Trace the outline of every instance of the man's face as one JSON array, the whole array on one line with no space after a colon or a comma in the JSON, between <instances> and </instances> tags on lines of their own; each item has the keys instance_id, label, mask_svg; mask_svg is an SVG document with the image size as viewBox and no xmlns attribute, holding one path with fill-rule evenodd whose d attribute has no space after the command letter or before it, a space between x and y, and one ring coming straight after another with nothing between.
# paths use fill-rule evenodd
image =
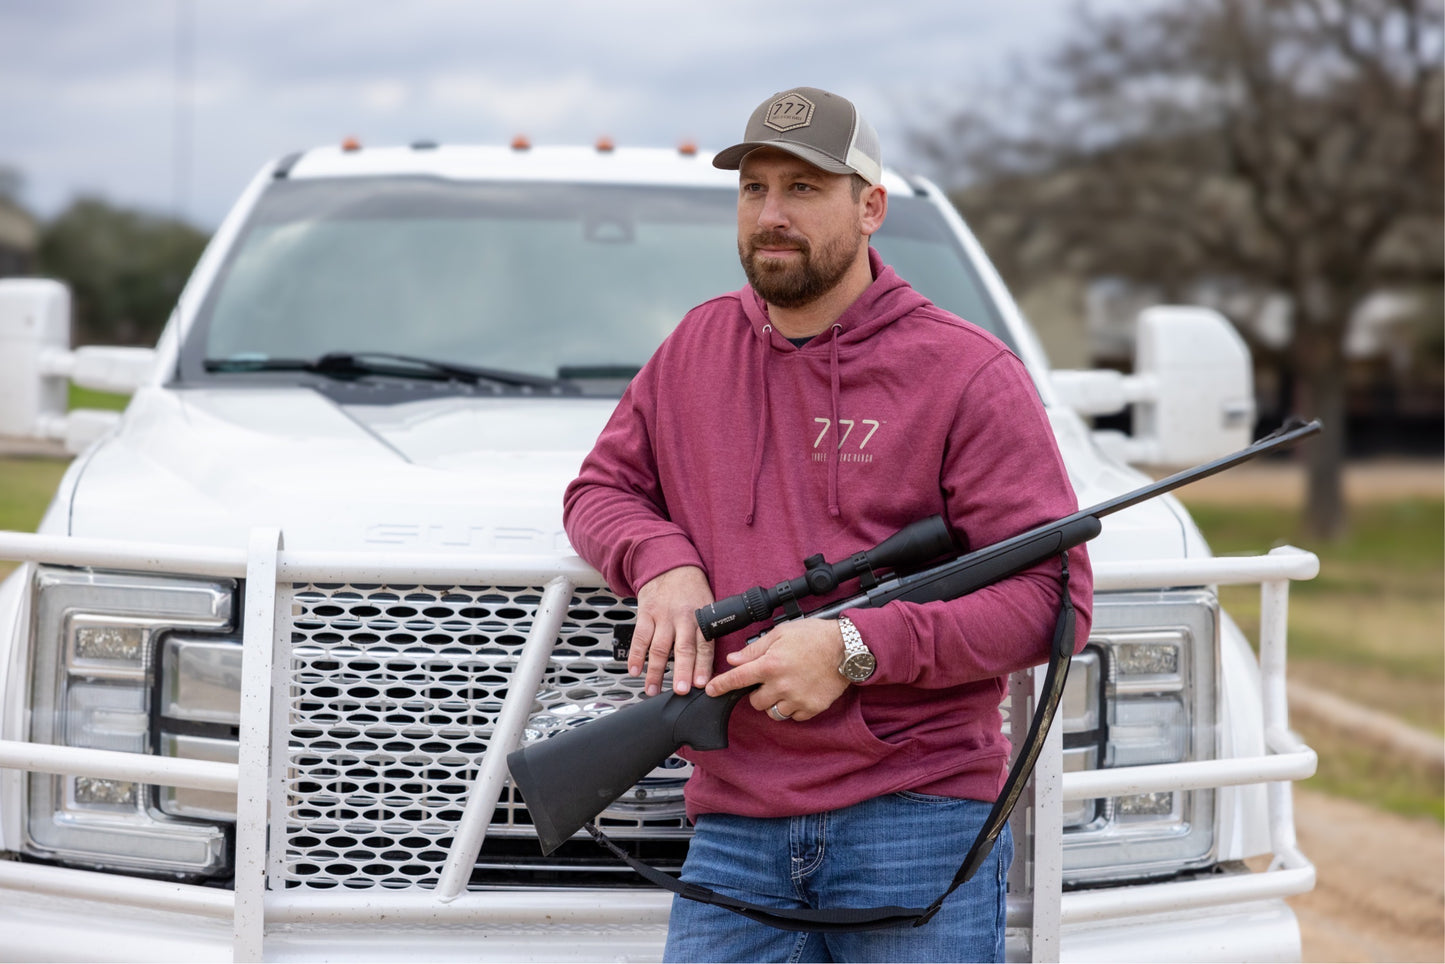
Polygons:
<instances>
[{"instance_id":1,"label":"man's face","mask_svg":"<svg viewBox=\"0 0 1445 964\"><path fill-rule=\"evenodd\" d=\"M862 202L853 195L851 176L828 173L786 152L764 148L749 153L741 163L738 211L738 244L740 260L751 286L770 304L787 309L805 306L835 287L866 248Z\"/></svg>"}]
</instances>

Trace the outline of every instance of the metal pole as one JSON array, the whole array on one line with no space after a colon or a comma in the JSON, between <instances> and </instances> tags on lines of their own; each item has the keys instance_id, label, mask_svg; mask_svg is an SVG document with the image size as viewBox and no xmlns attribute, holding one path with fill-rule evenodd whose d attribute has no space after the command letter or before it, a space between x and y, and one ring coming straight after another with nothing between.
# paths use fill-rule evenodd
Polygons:
<instances>
[{"instance_id":1,"label":"metal pole","mask_svg":"<svg viewBox=\"0 0 1445 964\"><path fill-rule=\"evenodd\" d=\"M233 924L233 958L237 961L261 961L263 953L266 852L269 795L268 779L271 743L272 666L275 634L277 558L282 545L282 534L276 528L259 528L252 531L247 571L238 759L239 773L236 819L235 914Z\"/></svg>"},{"instance_id":2,"label":"metal pole","mask_svg":"<svg viewBox=\"0 0 1445 964\"><path fill-rule=\"evenodd\" d=\"M518 747L575 586L566 576L558 576L548 583L498 717L435 891L435 898L443 903L453 901L466 887L508 774L506 756Z\"/></svg>"}]
</instances>

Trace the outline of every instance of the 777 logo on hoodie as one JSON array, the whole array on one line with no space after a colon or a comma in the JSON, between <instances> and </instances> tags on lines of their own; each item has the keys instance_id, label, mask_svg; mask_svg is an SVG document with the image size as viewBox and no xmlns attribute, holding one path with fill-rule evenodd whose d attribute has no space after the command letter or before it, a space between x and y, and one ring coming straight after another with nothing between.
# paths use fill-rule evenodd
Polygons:
<instances>
[{"instance_id":1,"label":"777 logo on hoodie","mask_svg":"<svg viewBox=\"0 0 1445 964\"><path fill-rule=\"evenodd\" d=\"M840 419L837 422L839 434L839 442L837 447L840 451L839 461L868 462L873 461L873 455L863 451L884 422L876 419ZM824 446L824 440L830 436L833 428L833 420L825 417L816 417L811 420L820 427L812 447L815 451L812 456L813 461L827 461L827 450L817 451ZM856 450L843 451L854 434L856 428L860 434L856 440Z\"/></svg>"}]
</instances>

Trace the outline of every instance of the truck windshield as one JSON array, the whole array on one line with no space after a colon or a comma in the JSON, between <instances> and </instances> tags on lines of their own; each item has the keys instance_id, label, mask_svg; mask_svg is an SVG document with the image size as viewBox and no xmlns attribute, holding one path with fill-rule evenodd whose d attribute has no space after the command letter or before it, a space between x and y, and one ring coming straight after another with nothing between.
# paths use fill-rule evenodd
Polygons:
<instances>
[{"instance_id":1,"label":"truck windshield","mask_svg":"<svg viewBox=\"0 0 1445 964\"><path fill-rule=\"evenodd\" d=\"M616 394L691 307L746 283L736 254L735 194L727 189L508 182L471 183L412 177L278 181L260 199L186 338L181 371L183 381L266 379L318 383L315 361L337 353L401 355L500 372L568 382L569 392ZM939 305L1005 338L1006 334L961 247L938 212L924 198L890 196L889 217L873 244L898 273ZM405 382L408 369L380 372Z\"/></svg>"}]
</instances>

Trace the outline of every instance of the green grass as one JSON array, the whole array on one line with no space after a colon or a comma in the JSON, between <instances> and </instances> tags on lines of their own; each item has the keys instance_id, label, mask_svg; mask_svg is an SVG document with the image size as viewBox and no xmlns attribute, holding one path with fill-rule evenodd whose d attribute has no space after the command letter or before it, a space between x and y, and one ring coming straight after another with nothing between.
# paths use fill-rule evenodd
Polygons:
<instances>
[{"instance_id":1,"label":"green grass","mask_svg":"<svg viewBox=\"0 0 1445 964\"><path fill-rule=\"evenodd\" d=\"M33 531L39 524L45 509L54 493L69 462L64 459L18 457L0 459L0 530L15 531ZM96 391L69 384L69 409L85 408L121 411L129 402L131 396ZM12 561L0 559L0 579L16 568Z\"/></svg>"},{"instance_id":2,"label":"green grass","mask_svg":"<svg viewBox=\"0 0 1445 964\"><path fill-rule=\"evenodd\" d=\"M71 384L69 388L69 408L74 409L81 408L119 411L124 409L130 400L130 395L107 393L84 388Z\"/></svg>"},{"instance_id":3,"label":"green grass","mask_svg":"<svg viewBox=\"0 0 1445 964\"><path fill-rule=\"evenodd\" d=\"M1285 543L1304 546L1320 556L1321 572L1315 580L1293 583L1290 593L1290 676L1437 734L1445 732L1445 521L1445 499L1416 497L1366 502L1352 506L1349 533L1336 543L1318 545L1299 535L1291 512L1278 508L1215 503L1191 503L1190 510L1217 554L1256 554ZM1346 734L1297 719L1299 732L1321 753L1318 773L1306 785L1410 815L1430 815L1445 823L1445 792L1438 769L1395 758L1352 742ZM1260 599L1257 586L1222 587L1220 601L1251 638L1257 638Z\"/></svg>"},{"instance_id":4,"label":"green grass","mask_svg":"<svg viewBox=\"0 0 1445 964\"><path fill-rule=\"evenodd\" d=\"M1445 799L1441 792L1439 770L1399 759L1353 742L1337 733L1302 725L1295 727L1318 753L1319 761L1316 775L1304 782L1304 786L1337 796L1347 797L1405 816L1431 818L1445 824Z\"/></svg>"},{"instance_id":5,"label":"green grass","mask_svg":"<svg viewBox=\"0 0 1445 964\"><path fill-rule=\"evenodd\" d=\"M1215 504L1195 505L1190 509L1217 554L1258 553L1287 542L1307 546L1321 558L1321 573L1316 579L1292 584L1290 661L1324 661L1342 668L1381 671L1405 680L1422 676L1445 683L1445 500L1413 498L1359 505L1352 510L1351 533L1336 544L1312 545L1295 533L1267 542L1261 534L1281 531L1282 513L1277 509L1243 508ZM1226 607L1251 637L1257 632L1259 601L1255 587L1227 587L1220 592ZM1430 717L1412 721L1439 732L1445 730L1437 698ZM1394 700L1378 708L1398 713L1404 709Z\"/></svg>"},{"instance_id":6,"label":"green grass","mask_svg":"<svg viewBox=\"0 0 1445 964\"><path fill-rule=\"evenodd\" d=\"M0 458L0 530L34 531L68 464L62 460L38 458Z\"/></svg>"},{"instance_id":7,"label":"green grass","mask_svg":"<svg viewBox=\"0 0 1445 964\"><path fill-rule=\"evenodd\" d=\"M65 460L42 458L0 458L0 530L13 531L35 531L69 463ZM17 565L13 560L0 559L0 580L8 575Z\"/></svg>"}]
</instances>

